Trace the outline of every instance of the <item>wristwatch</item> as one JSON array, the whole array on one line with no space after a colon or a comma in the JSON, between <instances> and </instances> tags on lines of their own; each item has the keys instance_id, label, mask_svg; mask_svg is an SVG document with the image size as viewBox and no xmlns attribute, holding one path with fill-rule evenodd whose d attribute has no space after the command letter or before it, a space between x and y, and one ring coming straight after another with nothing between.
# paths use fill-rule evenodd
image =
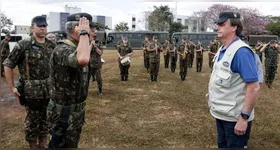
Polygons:
<instances>
[{"instance_id":1,"label":"wristwatch","mask_svg":"<svg viewBox=\"0 0 280 150\"><path fill-rule=\"evenodd\" d=\"M89 32L86 30L81 30L79 34L80 35L89 35Z\"/></svg>"},{"instance_id":2,"label":"wristwatch","mask_svg":"<svg viewBox=\"0 0 280 150\"><path fill-rule=\"evenodd\" d=\"M248 120L250 116L250 114L243 112L241 112L241 116L244 120Z\"/></svg>"}]
</instances>

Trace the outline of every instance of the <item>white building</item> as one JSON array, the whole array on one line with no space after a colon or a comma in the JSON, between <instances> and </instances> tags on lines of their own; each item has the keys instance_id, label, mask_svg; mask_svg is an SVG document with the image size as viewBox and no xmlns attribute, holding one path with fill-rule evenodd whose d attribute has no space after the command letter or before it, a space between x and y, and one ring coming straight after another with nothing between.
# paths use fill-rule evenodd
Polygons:
<instances>
[{"instance_id":1,"label":"white building","mask_svg":"<svg viewBox=\"0 0 280 150\"><path fill-rule=\"evenodd\" d=\"M187 32L203 32L203 30L204 28L204 31L206 30L204 26L203 28L202 25L201 20L200 20L193 18L189 17L191 16L178 15L176 16L174 16L174 21L179 22L183 23L181 24L188 27Z\"/></svg>"},{"instance_id":2,"label":"white building","mask_svg":"<svg viewBox=\"0 0 280 150\"><path fill-rule=\"evenodd\" d=\"M67 5L65 5L64 10L66 12L70 14L79 13L81 13L81 8L77 7L78 6L72 7L71 7Z\"/></svg>"},{"instance_id":3,"label":"white building","mask_svg":"<svg viewBox=\"0 0 280 150\"><path fill-rule=\"evenodd\" d=\"M29 34L30 32L30 26L20 25L15 25L15 33L18 34Z\"/></svg>"},{"instance_id":4,"label":"white building","mask_svg":"<svg viewBox=\"0 0 280 150\"><path fill-rule=\"evenodd\" d=\"M66 31L65 25L67 21L67 17L69 16L69 13L63 12L50 12L48 16L47 17L48 28L48 32L57 31L63 30L61 31Z\"/></svg>"},{"instance_id":5,"label":"white building","mask_svg":"<svg viewBox=\"0 0 280 150\"><path fill-rule=\"evenodd\" d=\"M93 22L97 22L105 26L108 26L111 30L112 28L112 17L108 16L96 15L92 15L92 18ZM102 30L104 29L99 29Z\"/></svg>"}]
</instances>

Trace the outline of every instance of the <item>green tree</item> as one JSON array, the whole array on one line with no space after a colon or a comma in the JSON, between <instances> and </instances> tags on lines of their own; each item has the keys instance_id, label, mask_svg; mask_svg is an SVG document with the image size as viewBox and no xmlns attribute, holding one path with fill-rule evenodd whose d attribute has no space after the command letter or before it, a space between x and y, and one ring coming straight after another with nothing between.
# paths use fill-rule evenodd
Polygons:
<instances>
[{"instance_id":1,"label":"green tree","mask_svg":"<svg viewBox=\"0 0 280 150\"><path fill-rule=\"evenodd\" d=\"M9 32L11 29L12 24L13 26L13 21L9 18L6 16L7 15L1 12L1 31L3 31L3 29L7 29Z\"/></svg>"},{"instance_id":2,"label":"green tree","mask_svg":"<svg viewBox=\"0 0 280 150\"><path fill-rule=\"evenodd\" d=\"M266 28L269 32L271 34L280 36L280 22L270 22L266 27Z\"/></svg>"},{"instance_id":3,"label":"green tree","mask_svg":"<svg viewBox=\"0 0 280 150\"><path fill-rule=\"evenodd\" d=\"M169 32L170 36L171 37L174 32L181 32L184 30L182 29L187 29L187 26L185 26L180 22L174 22L170 24Z\"/></svg>"},{"instance_id":4,"label":"green tree","mask_svg":"<svg viewBox=\"0 0 280 150\"><path fill-rule=\"evenodd\" d=\"M120 24L115 25L115 30L118 31L128 31L129 30L128 23L127 23L123 21L119 23Z\"/></svg>"},{"instance_id":5,"label":"green tree","mask_svg":"<svg viewBox=\"0 0 280 150\"><path fill-rule=\"evenodd\" d=\"M97 30L101 29L105 29L112 30L106 25L104 25L98 22L96 22L97 28Z\"/></svg>"},{"instance_id":6,"label":"green tree","mask_svg":"<svg viewBox=\"0 0 280 150\"><path fill-rule=\"evenodd\" d=\"M169 6L162 6L162 5L158 7L156 6L154 6L154 9L150 14L147 19L147 21L149 24L149 30L156 31L168 31L170 27L170 26L173 22L173 14L170 10Z\"/></svg>"}]
</instances>

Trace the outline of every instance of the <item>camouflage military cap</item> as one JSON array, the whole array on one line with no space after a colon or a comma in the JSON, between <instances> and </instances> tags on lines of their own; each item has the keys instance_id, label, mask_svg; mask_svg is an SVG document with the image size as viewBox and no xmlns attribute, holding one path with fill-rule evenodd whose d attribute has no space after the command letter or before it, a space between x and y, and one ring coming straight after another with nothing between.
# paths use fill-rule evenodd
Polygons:
<instances>
[{"instance_id":1,"label":"camouflage military cap","mask_svg":"<svg viewBox=\"0 0 280 150\"><path fill-rule=\"evenodd\" d=\"M72 14L67 17L67 22L74 21L79 21L81 17L84 17L88 19L91 27L97 27L97 25L93 22L92 21L92 16L90 14L86 13L74 13L76 14Z\"/></svg>"},{"instance_id":2,"label":"camouflage military cap","mask_svg":"<svg viewBox=\"0 0 280 150\"><path fill-rule=\"evenodd\" d=\"M41 25L47 26L48 25L46 19L46 17L42 16L36 16L32 19L31 24L31 25L36 24L38 26L43 26Z\"/></svg>"}]
</instances>

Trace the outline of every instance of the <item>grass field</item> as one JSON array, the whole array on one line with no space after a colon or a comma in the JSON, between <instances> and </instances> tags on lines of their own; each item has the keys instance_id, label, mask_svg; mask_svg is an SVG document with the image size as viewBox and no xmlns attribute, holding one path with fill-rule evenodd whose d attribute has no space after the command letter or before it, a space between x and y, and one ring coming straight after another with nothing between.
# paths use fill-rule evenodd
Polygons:
<instances>
[{"instance_id":1,"label":"grass field","mask_svg":"<svg viewBox=\"0 0 280 150\"><path fill-rule=\"evenodd\" d=\"M129 72L129 81L125 82L120 82L119 70L116 55L116 51L105 51L103 58L106 61L102 68L103 84L103 97L97 96L97 87L96 82L90 82L89 93L87 100L86 124L84 125L79 146L81 148L169 148L213 148L217 147L216 140L217 136L216 131L215 121L210 114L205 97L207 89L210 72L207 55L205 52L202 72L197 73L195 67L188 69L187 81L181 82L179 75L179 66L177 63L176 73L171 73L170 68L166 70L163 66L163 58L161 58L161 66L158 78L160 82L149 82L149 75L144 68L142 51L134 51ZM255 113L256 118L253 122L251 135L248 147L255 148L279 148L280 146L280 85L280 68L277 73L272 90L263 85L261 87L261 92L256 104ZM15 101L13 102L1 102L0 118L1 122L0 141L1 148L18 148L27 147L27 143L24 140L23 124L25 115L25 110Z\"/></svg>"}]
</instances>

